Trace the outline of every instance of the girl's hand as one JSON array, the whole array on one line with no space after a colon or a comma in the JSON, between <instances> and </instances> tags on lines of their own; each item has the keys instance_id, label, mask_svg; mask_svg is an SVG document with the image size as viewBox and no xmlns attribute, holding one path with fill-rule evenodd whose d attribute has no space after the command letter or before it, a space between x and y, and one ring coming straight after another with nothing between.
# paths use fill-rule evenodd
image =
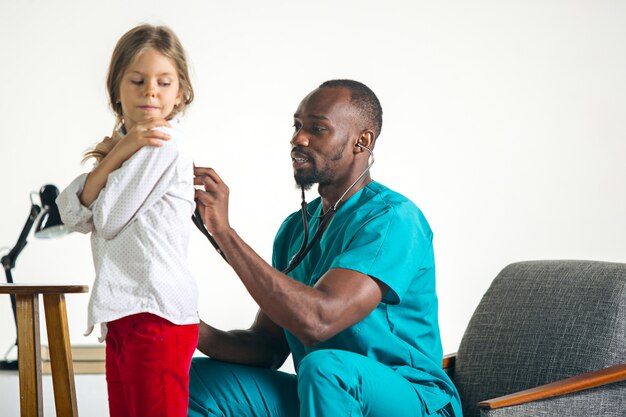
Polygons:
<instances>
[{"instance_id":1,"label":"girl's hand","mask_svg":"<svg viewBox=\"0 0 626 417\"><path fill-rule=\"evenodd\" d=\"M120 163L124 162L140 149L145 146L150 146L159 147L163 146L163 142L171 139L170 135L162 131L155 129L159 127L170 127L169 121L162 119L149 119L149 120L137 123L131 128L123 138L119 139L114 136L109 140L117 142L111 152Z\"/></svg>"},{"instance_id":2,"label":"girl's hand","mask_svg":"<svg viewBox=\"0 0 626 417\"><path fill-rule=\"evenodd\" d=\"M111 151L97 164L88 176L83 189L79 197L80 201L85 207L89 207L96 199L102 189L106 185L107 179L109 174L118 168L136 152L144 146L152 146L159 147L163 145L163 141L169 140L171 138L168 134L158 130L152 129L163 126L171 127L165 119L152 119L135 125L128 132L122 139L117 132L114 132L111 137L106 137L96 146L103 148L112 147Z\"/></svg>"}]
</instances>

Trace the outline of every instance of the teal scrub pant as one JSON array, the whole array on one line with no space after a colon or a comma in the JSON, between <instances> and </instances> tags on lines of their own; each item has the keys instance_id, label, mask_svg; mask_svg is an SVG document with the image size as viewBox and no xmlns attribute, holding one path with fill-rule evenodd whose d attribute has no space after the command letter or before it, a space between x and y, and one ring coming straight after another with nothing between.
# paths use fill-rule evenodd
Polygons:
<instances>
[{"instance_id":1,"label":"teal scrub pant","mask_svg":"<svg viewBox=\"0 0 626 417\"><path fill-rule=\"evenodd\" d=\"M387 367L364 356L340 350L320 350L308 354L300 363L297 376L265 368L259 368L222 362L206 358L194 358L190 369L190 386L189 417L337 417L350 416L387 417L419 417L428 415L419 397L409 382ZM434 415L443 417L453 415L449 405Z\"/></svg>"}]
</instances>

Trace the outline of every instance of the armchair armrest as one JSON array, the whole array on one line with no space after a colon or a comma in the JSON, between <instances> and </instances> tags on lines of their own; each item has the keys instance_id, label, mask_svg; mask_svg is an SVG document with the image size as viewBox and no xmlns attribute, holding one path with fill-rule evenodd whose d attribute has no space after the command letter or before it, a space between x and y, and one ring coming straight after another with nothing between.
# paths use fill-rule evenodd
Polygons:
<instances>
[{"instance_id":1,"label":"armchair armrest","mask_svg":"<svg viewBox=\"0 0 626 417\"><path fill-rule=\"evenodd\" d=\"M454 374L456 358L456 352L444 356L442 362L442 367L446 374L452 378Z\"/></svg>"},{"instance_id":2,"label":"armchair armrest","mask_svg":"<svg viewBox=\"0 0 626 417\"><path fill-rule=\"evenodd\" d=\"M454 368L456 359L456 352L454 353L448 354L444 356L443 355L442 367L443 369Z\"/></svg>"},{"instance_id":3,"label":"armchair armrest","mask_svg":"<svg viewBox=\"0 0 626 417\"><path fill-rule=\"evenodd\" d=\"M623 363L588 373L579 375L537 387L530 389L484 401L478 404L479 408L487 409L491 410L525 403L571 393L601 386L620 381L626 381L626 363Z\"/></svg>"}]
</instances>

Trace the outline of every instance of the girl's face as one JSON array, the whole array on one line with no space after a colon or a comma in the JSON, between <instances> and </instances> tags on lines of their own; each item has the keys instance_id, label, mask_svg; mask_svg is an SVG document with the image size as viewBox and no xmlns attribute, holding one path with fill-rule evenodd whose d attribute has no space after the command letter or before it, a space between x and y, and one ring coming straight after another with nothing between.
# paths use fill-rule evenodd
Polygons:
<instances>
[{"instance_id":1,"label":"girl's face","mask_svg":"<svg viewBox=\"0 0 626 417\"><path fill-rule=\"evenodd\" d=\"M170 116L175 106L180 104L182 97L176 68L171 60L153 48L148 48L141 52L131 63L122 77L120 85L120 98L124 119L124 125L127 131L133 128L137 123L151 119L166 118Z\"/></svg>"}]
</instances>

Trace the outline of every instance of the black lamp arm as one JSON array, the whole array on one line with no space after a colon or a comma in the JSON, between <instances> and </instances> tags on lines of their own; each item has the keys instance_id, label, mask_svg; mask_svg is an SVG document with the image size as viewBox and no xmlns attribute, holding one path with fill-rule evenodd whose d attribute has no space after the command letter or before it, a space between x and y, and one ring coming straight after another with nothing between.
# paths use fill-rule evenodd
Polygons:
<instances>
[{"instance_id":1,"label":"black lamp arm","mask_svg":"<svg viewBox=\"0 0 626 417\"><path fill-rule=\"evenodd\" d=\"M11 269L15 267L15 263L17 258L26 245L27 241L28 235L37 217L41 211L41 207L32 203L30 212L25 224L15 246L11 249L9 253L0 259L4 269L7 283L13 283ZM12 293L11 298L11 304L15 321L17 324L16 313L16 302L15 297Z\"/></svg>"},{"instance_id":2,"label":"black lamp arm","mask_svg":"<svg viewBox=\"0 0 626 417\"><path fill-rule=\"evenodd\" d=\"M6 272L15 267L15 263L17 258L26 245L27 241L28 235L37 217L41 211L41 207L32 203L30 212L25 224L15 246L12 248L8 254L2 257L1 262Z\"/></svg>"}]
</instances>

